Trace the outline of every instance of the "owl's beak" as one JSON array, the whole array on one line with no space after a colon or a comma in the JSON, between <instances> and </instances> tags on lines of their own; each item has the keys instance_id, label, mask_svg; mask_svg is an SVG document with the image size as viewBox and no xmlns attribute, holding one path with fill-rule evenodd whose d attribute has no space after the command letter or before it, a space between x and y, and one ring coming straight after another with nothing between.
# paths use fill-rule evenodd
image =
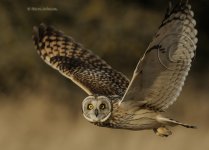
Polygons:
<instances>
[{"instance_id":1,"label":"owl's beak","mask_svg":"<svg viewBox=\"0 0 209 150\"><path fill-rule=\"evenodd\" d=\"M97 118L98 114L98 109L95 109L95 115Z\"/></svg>"}]
</instances>

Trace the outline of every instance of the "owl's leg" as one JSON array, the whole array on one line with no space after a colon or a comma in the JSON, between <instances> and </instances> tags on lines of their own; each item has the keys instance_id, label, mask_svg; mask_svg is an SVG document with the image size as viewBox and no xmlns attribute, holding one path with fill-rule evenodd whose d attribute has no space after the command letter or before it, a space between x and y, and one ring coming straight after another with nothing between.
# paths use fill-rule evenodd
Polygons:
<instances>
[{"instance_id":1,"label":"owl's leg","mask_svg":"<svg viewBox=\"0 0 209 150\"><path fill-rule=\"evenodd\" d=\"M173 133L167 128L165 127L160 127L158 128L154 128L153 131L154 131L156 135L163 137L167 137Z\"/></svg>"}]
</instances>

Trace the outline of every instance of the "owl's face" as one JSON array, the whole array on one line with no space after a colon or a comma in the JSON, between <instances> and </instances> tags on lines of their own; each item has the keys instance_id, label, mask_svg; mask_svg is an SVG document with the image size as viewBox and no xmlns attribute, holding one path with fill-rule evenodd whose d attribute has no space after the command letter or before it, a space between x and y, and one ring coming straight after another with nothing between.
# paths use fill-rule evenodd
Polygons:
<instances>
[{"instance_id":1,"label":"owl's face","mask_svg":"<svg viewBox=\"0 0 209 150\"><path fill-rule=\"evenodd\" d=\"M103 96L97 96L99 97L92 96L88 96L87 99L86 97L82 103L82 108L83 114L86 119L91 122L103 122L107 120L109 118L111 114L112 106L110 101L107 97Z\"/></svg>"}]
</instances>

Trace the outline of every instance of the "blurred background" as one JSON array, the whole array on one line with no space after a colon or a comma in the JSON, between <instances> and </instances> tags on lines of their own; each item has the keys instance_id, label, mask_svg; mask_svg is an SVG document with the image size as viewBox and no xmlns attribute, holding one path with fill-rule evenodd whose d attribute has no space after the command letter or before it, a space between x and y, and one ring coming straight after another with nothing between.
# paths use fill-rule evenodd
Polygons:
<instances>
[{"instance_id":1,"label":"blurred background","mask_svg":"<svg viewBox=\"0 0 209 150\"><path fill-rule=\"evenodd\" d=\"M116 69L125 73L130 79L136 65L152 38L163 18L168 5L168 0L119 0L115 1L107 0L71 0L67 1L35 0L23 0L19 1L5 0L0 0L0 66L1 70L0 75L0 150L55 150L59 149L63 150L76 149L95 150L93 149L108 150L106 149L133 150L139 149L148 150L152 149L159 150L183 150L187 149L194 150L198 149L203 150L209 150L209 58L209 19L207 15L209 14L209 1L205 0L191 1L197 22L198 36L199 40L196 57L193 62L193 65L182 92L176 103L171 107L167 113L172 118L191 124L197 125L198 129L195 130L178 127L172 129L173 135L167 138L161 138L157 136L151 131L135 131L116 130L98 127L89 123L83 118L81 110L81 102L87 95L70 81L48 66L40 59L35 50L32 40L32 26L38 25L42 22L52 25L71 36L77 41L83 44L86 48L90 49L104 59Z\"/></svg>"}]
</instances>

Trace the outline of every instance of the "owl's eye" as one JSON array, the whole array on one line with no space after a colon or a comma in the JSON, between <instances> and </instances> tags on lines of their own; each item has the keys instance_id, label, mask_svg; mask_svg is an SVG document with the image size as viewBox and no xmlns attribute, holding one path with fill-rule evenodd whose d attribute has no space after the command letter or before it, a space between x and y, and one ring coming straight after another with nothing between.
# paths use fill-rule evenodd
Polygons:
<instances>
[{"instance_id":1,"label":"owl's eye","mask_svg":"<svg viewBox=\"0 0 209 150\"><path fill-rule=\"evenodd\" d=\"M88 104L87 107L88 110L91 110L95 107L91 104Z\"/></svg>"},{"instance_id":2,"label":"owl's eye","mask_svg":"<svg viewBox=\"0 0 209 150\"><path fill-rule=\"evenodd\" d=\"M104 104L102 104L99 106L101 110L105 109L106 107L106 105Z\"/></svg>"}]
</instances>

